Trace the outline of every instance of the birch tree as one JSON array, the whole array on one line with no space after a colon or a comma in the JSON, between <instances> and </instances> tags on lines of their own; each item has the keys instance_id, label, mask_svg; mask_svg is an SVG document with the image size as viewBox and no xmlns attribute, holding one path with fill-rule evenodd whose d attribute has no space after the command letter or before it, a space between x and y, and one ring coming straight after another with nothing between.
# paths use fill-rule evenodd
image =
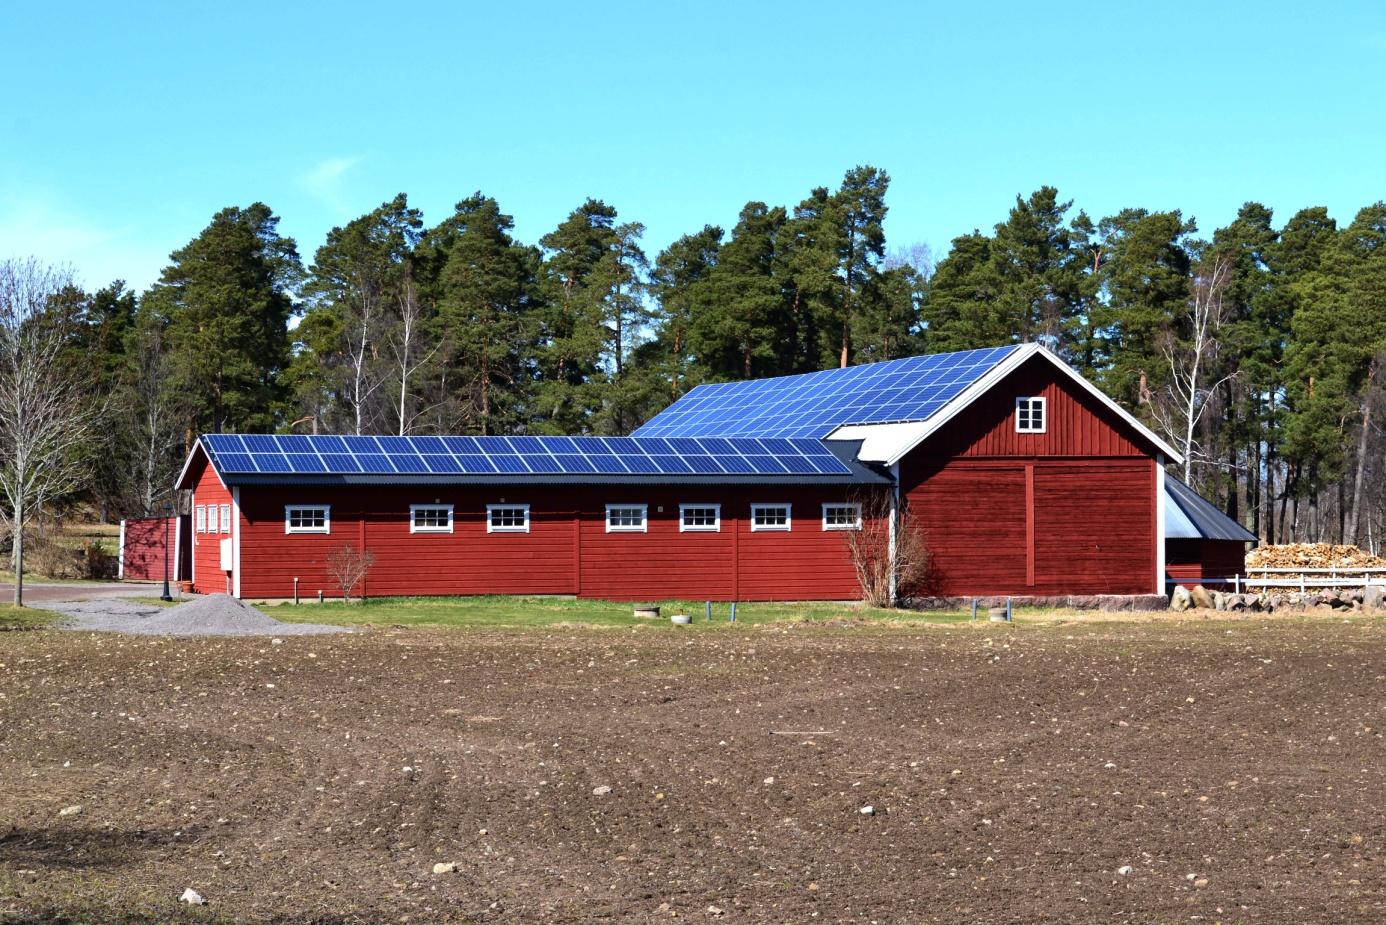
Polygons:
<instances>
[{"instance_id":1,"label":"birch tree","mask_svg":"<svg viewBox=\"0 0 1386 925\"><path fill-rule=\"evenodd\" d=\"M66 274L31 259L0 261L0 499L3 519L11 534L14 572L14 605L23 606L24 530L46 504L83 486L93 472L86 451L96 436L103 408L81 389L81 381L64 362L67 331L44 314L51 298L67 281Z\"/></svg>"},{"instance_id":2,"label":"birch tree","mask_svg":"<svg viewBox=\"0 0 1386 925\"><path fill-rule=\"evenodd\" d=\"M1194 435L1208 405L1208 400L1218 387L1236 375L1232 373L1211 384L1206 381L1217 347L1217 334L1223 319L1223 299L1231 275L1232 261L1225 257L1217 257L1196 272L1192 281L1187 313L1184 320L1186 338L1181 340L1172 335L1162 350L1171 377L1165 389L1167 402L1154 404L1154 412L1167 436L1179 447L1184 458L1183 481L1189 482L1197 447Z\"/></svg>"}]
</instances>

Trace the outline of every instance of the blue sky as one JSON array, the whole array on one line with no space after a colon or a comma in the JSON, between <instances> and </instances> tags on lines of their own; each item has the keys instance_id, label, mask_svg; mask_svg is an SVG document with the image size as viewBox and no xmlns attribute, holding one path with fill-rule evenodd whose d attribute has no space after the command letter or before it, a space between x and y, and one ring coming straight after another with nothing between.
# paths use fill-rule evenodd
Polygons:
<instances>
[{"instance_id":1,"label":"blue sky","mask_svg":"<svg viewBox=\"0 0 1386 925\"><path fill-rule=\"evenodd\" d=\"M308 260L328 230L404 190L432 223L477 188L498 199L524 240L534 241L589 195L646 224L650 255L680 234L714 222L729 228L749 198L790 205L860 162L885 167L893 176L887 232L893 246L925 241L941 255L953 236L1000 221L1014 196L1049 182L1097 217L1127 206L1185 209L1208 234L1251 197L1273 206L1280 222L1305 205L1326 205L1341 222L1386 191L1386 4L1371 2L1059 3L644 3L281 3L49 3L7 5L0 22L9 37L0 72L8 103L0 112L0 256L36 254L69 265L91 287L121 276L140 289L155 280L170 251L189 240L222 206L265 200Z\"/></svg>"}]
</instances>

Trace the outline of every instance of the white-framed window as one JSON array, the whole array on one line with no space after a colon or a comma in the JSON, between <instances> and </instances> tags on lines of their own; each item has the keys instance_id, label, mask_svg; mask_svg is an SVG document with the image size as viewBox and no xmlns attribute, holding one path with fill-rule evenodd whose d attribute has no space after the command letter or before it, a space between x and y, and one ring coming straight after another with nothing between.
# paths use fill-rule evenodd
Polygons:
<instances>
[{"instance_id":1,"label":"white-framed window","mask_svg":"<svg viewBox=\"0 0 1386 925\"><path fill-rule=\"evenodd\" d=\"M1045 433L1047 424L1046 403L1045 397L1021 397L1016 399L1016 432L1021 433Z\"/></svg>"},{"instance_id":2,"label":"white-framed window","mask_svg":"<svg viewBox=\"0 0 1386 925\"><path fill-rule=\"evenodd\" d=\"M205 505L197 505L195 508L195 532L199 533L203 533L207 532L207 510Z\"/></svg>"},{"instance_id":3,"label":"white-framed window","mask_svg":"<svg viewBox=\"0 0 1386 925\"><path fill-rule=\"evenodd\" d=\"M453 533L453 504L416 504L410 506L410 533Z\"/></svg>"},{"instance_id":4,"label":"white-framed window","mask_svg":"<svg viewBox=\"0 0 1386 925\"><path fill-rule=\"evenodd\" d=\"M720 504L680 504L680 532L720 532Z\"/></svg>"},{"instance_id":5,"label":"white-framed window","mask_svg":"<svg viewBox=\"0 0 1386 925\"><path fill-rule=\"evenodd\" d=\"M530 509L528 504L493 504L487 506L487 527L488 533L498 533L507 532L528 533L530 529Z\"/></svg>"},{"instance_id":6,"label":"white-framed window","mask_svg":"<svg viewBox=\"0 0 1386 925\"><path fill-rule=\"evenodd\" d=\"M317 533L326 534L330 533L330 507L326 505L285 505L285 533Z\"/></svg>"},{"instance_id":7,"label":"white-framed window","mask_svg":"<svg viewBox=\"0 0 1386 925\"><path fill-rule=\"evenodd\" d=\"M219 507L219 533L228 534L232 533L231 514L231 505L222 503Z\"/></svg>"},{"instance_id":8,"label":"white-framed window","mask_svg":"<svg viewBox=\"0 0 1386 925\"><path fill-rule=\"evenodd\" d=\"M824 531L839 530L861 530L862 524L861 504L857 503L822 503L822 527Z\"/></svg>"},{"instance_id":9,"label":"white-framed window","mask_svg":"<svg viewBox=\"0 0 1386 925\"><path fill-rule=\"evenodd\" d=\"M760 503L751 505L751 528L752 532L769 531L790 531L792 523L791 512L791 504Z\"/></svg>"},{"instance_id":10,"label":"white-framed window","mask_svg":"<svg viewBox=\"0 0 1386 925\"><path fill-rule=\"evenodd\" d=\"M647 505L641 504L607 504L606 509L606 532L647 532Z\"/></svg>"}]
</instances>

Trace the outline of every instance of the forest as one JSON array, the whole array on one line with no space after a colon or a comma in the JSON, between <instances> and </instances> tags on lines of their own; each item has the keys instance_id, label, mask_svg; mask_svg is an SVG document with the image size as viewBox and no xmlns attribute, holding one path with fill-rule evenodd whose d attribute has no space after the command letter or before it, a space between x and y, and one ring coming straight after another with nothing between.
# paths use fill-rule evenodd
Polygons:
<instances>
[{"instance_id":1,"label":"forest","mask_svg":"<svg viewBox=\"0 0 1386 925\"><path fill-rule=\"evenodd\" d=\"M1386 351L1386 202L1370 203L1344 225L1316 206L1279 219L1264 205L1248 201L1229 224L1206 233L1182 212L1129 208L1096 219L1050 186L995 204L995 225L956 238L937 261L924 244L889 245L884 234L889 175L861 165L792 205L748 202L733 220L692 229L655 255L642 248L643 226L600 199L587 199L538 241L520 241L500 202L477 191L431 224L403 193L330 232L310 257L278 229L279 217L262 202L225 208L170 258L156 285L137 294L119 280L89 293L57 276L38 312L47 329L61 331L64 377L101 421L86 430L84 477L69 479L42 500L50 516L83 504L105 519L166 511L174 477L200 432L625 434L699 382L772 376L937 352L1036 340L1055 351L1182 451L1188 462L1174 470L1268 542L1343 541L1377 549L1386 523L1386 472L1381 409Z\"/></svg>"}]
</instances>

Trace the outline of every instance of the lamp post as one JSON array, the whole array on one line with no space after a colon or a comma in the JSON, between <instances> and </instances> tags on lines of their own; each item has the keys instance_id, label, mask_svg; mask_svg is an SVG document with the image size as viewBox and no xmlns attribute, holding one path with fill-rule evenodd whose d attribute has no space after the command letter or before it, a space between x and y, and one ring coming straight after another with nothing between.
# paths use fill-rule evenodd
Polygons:
<instances>
[{"instance_id":1,"label":"lamp post","mask_svg":"<svg viewBox=\"0 0 1386 925\"><path fill-rule=\"evenodd\" d=\"M170 569L169 565L170 555L170 532L169 523L176 508L170 500L170 516L165 519L163 586L160 600L164 602L171 602L173 599L170 592Z\"/></svg>"}]
</instances>

